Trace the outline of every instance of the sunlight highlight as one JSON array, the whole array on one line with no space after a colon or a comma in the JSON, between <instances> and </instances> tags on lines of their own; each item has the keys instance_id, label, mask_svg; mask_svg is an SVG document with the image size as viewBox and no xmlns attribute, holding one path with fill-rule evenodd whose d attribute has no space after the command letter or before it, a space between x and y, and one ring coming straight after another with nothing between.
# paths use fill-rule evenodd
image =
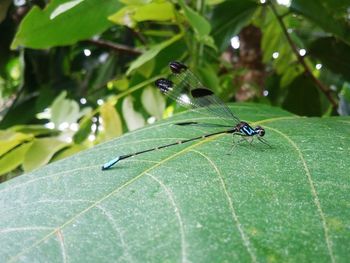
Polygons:
<instances>
[{"instance_id":1,"label":"sunlight highlight","mask_svg":"<svg viewBox=\"0 0 350 263\"><path fill-rule=\"evenodd\" d=\"M235 36L231 38L231 45L233 49L239 49L240 45L240 41L238 36Z\"/></svg>"}]
</instances>

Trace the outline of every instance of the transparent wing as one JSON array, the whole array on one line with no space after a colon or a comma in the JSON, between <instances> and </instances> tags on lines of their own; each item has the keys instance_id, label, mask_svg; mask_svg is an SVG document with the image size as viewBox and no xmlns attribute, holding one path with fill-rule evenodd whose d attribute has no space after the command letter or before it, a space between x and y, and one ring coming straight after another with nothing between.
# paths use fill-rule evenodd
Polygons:
<instances>
[{"instance_id":1,"label":"transparent wing","mask_svg":"<svg viewBox=\"0 0 350 263\"><path fill-rule=\"evenodd\" d=\"M156 84L162 92L183 106L208 115L215 115L231 125L235 123L239 123L240 121L225 104L222 100L215 95L212 91L204 86L193 73L193 72L184 65L178 62L173 62L169 64L173 73L169 79L161 79L156 82Z\"/></svg>"}]
</instances>

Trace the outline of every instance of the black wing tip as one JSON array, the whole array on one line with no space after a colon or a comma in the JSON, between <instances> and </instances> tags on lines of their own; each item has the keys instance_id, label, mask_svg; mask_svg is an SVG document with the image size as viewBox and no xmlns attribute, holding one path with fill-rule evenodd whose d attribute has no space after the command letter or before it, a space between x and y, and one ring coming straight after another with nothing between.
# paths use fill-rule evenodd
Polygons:
<instances>
[{"instance_id":1,"label":"black wing tip","mask_svg":"<svg viewBox=\"0 0 350 263\"><path fill-rule=\"evenodd\" d=\"M155 85L163 92L167 92L168 91L173 87L173 82L165 78L160 78L155 81Z\"/></svg>"},{"instance_id":2,"label":"black wing tip","mask_svg":"<svg viewBox=\"0 0 350 263\"><path fill-rule=\"evenodd\" d=\"M195 125L199 123L194 121L190 121L188 122L181 122L175 123L175 125L184 126L191 125Z\"/></svg>"},{"instance_id":3,"label":"black wing tip","mask_svg":"<svg viewBox=\"0 0 350 263\"><path fill-rule=\"evenodd\" d=\"M178 61L173 61L169 63L170 71L171 69L172 73L177 74L181 73L183 71L187 70L188 68L186 65Z\"/></svg>"}]
</instances>

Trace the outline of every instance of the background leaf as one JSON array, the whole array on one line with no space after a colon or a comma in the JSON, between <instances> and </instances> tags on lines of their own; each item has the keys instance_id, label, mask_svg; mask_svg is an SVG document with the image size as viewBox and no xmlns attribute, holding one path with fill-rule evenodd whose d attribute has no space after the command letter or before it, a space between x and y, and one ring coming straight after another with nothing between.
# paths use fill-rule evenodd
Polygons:
<instances>
[{"instance_id":1,"label":"background leaf","mask_svg":"<svg viewBox=\"0 0 350 263\"><path fill-rule=\"evenodd\" d=\"M112 104L107 102L103 104L100 108L100 112L103 123L102 123L104 130L103 136L105 141L106 140L111 139L111 138L119 136L122 134L122 125L120 117L118 113Z\"/></svg>"},{"instance_id":2,"label":"background leaf","mask_svg":"<svg viewBox=\"0 0 350 263\"><path fill-rule=\"evenodd\" d=\"M31 146L33 142L28 142L30 143L26 143L22 144L8 152L6 155L1 157L0 160L0 176L5 174L11 171L16 168L24 161L25 155L28 150Z\"/></svg>"},{"instance_id":3,"label":"background leaf","mask_svg":"<svg viewBox=\"0 0 350 263\"><path fill-rule=\"evenodd\" d=\"M150 115L155 116L158 120L161 119L166 105L164 96L162 96L159 90L155 89L153 88L155 87L148 87L143 90L141 97L141 100L145 109Z\"/></svg>"},{"instance_id":4,"label":"background leaf","mask_svg":"<svg viewBox=\"0 0 350 263\"><path fill-rule=\"evenodd\" d=\"M68 143L61 141L55 138L40 138L34 140L30 148L26 151L26 155L23 162L23 169L26 171L30 171L43 165L48 163L54 154L68 145Z\"/></svg>"},{"instance_id":5,"label":"background leaf","mask_svg":"<svg viewBox=\"0 0 350 263\"><path fill-rule=\"evenodd\" d=\"M110 16L109 15L109 20L113 21L114 23L123 25L133 27L139 22L150 20L155 21L162 21L171 20L175 18L174 10L173 9L173 5L169 2L153 2L151 3L134 5L132 4L124 7L116 13Z\"/></svg>"},{"instance_id":6,"label":"background leaf","mask_svg":"<svg viewBox=\"0 0 350 263\"><path fill-rule=\"evenodd\" d=\"M348 81L350 81L350 74L349 76L350 68L350 46L345 44L342 42L335 39L331 37L325 38L320 38L312 42L309 48L310 54L314 56L320 60L322 64L323 64L331 70L336 73L340 73Z\"/></svg>"},{"instance_id":7,"label":"background leaf","mask_svg":"<svg viewBox=\"0 0 350 263\"><path fill-rule=\"evenodd\" d=\"M258 5L255 1L247 0L243 1L237 0L230 0L224 1L221 4L217 5L213 11L212 26L212 34L220 50L226 49L230 45L230 40L233 36L237 35L242 28L247 25L248 21L250 20Z\"/></svg>"},{"instance_id":8,"label":"background leaf","mask_svg":"<svg viewBox=\"0 0 350 263\"><path fill-rule=\"evenodd\" d=\"M134 106L133 100L131 96L127 96L123 101L122 106L123 115L125 119L126 124L129 130L134 130L144 126L145 125L145 121L143 117L139 112L135 111Z\"/></svg>"},{"instance_id":9,"label":"background leaf","mask_svg":"<svg viewBox=\"0 0 350 263\"><path fill-rule=\"evenodd\" d=\"M73 0L69 1L60 5L51 13L50 18L51 20L60 15L68 11L73 8L77 5L81 3L84 0Z\"/></svg>"},{"instance_id":10,"label":"background leaf","mask_svg":"<svg viewBox=\"0 0 350 263\"><path fill-rule=\"evenodd\" d=\"M308 1L300 0L293 0L291 3L291 10L298 13L303 15L311 20L326 31L332 33L340 38L344 41L350 44L349 26L343 20L336 18L336 12L330 9L333 5L333 1L319 0Z\"/></svg>"},{"instance_id":11,"label":"background leaf","mask_svg":"<svg viewBox=\"0 0 350 263\"><path fill-rule=\"evenodd\" d=\"M260 124L266 128L266 138L274 148L268 148L255 140L252 145L240 144L229 155L232 139L231 135L222 135L138 156L121 162L113 169L101 172L101 164L117 155L141 150L208 132L203 130L170 125L177 121L203 120L203 116L191 113L180 114L169 120L135 131L108 143L102 144L72 157L52 164L34 172L18 177L0 185L0 200L2 207L0 226L0 261L48 261L67 260L71 262L92 261L137 262L154 261L175 262L179 261L208 262L265 262L269 261L310 262L346 262L349 256L350 235L348 229L350 222L349 198L350 178L349 164L350 136L350 123L348 118L300 118L276 108L246 104L232 106L237 115L255 125Z\"/></svg>"},{"instance_id":12,"label":"background leaf","mask_svg":"<svg viewBox=\"0 0 350 263\"><path fill-rule=\"evenodd\" d=\"M11 0L3 0L2 2L1 0L0 7L0 23L5 19L6 15L6 14L11 3Z\"/></svg>"},{"instance_id":13,"label":"background leaf","mask_svg":"<svg viewBox=\"0 0 350 263\"><path fill-rule=\"evenodd\" d=\"M179 0L179 4L182 8L184 10L184 14L188 20L188 21L194 30L198 35L201 38L209 34L211 30L211 28L210 24L205 18L195 11L188 6L183 0Z\"/></svg>"},{"instance_id":14,"label":"background leaf","mask_svg":"<svg viewBox=\"0 0 350 263\"><path fill-rule=\"evenodd\" d=\"M14 49L20 45L32 48L47 48L53 46L73 44L80 40L86 39L98 33L102 32L110 26L110 22L106 18L107 16L119 9L121 5L118 0L103 1L95 0L84 1L65 12L51 19L50 17L52 14L58 7L67 2L66 0L57 0L52 2L43 10L36 6L34 6L22 22L20 28L18 30L11 46ZM84 12L84 16L79 15Z\"/></svg>"},{"instance_id":15,"label":"background leaf","mask_svg":"<svg viewBox=\"0 0 350 263\"><path fill-rule=\"evenodd\" d=\"M133 61L128 69L126 74L128 75L129 74L134 70L142 66L146 63L153 59L160 52L164 49L171 45L179 40L182 36L181 34L177 34L171 38L159 44L155 45L148 50L137 58L137 59Z\"/></svg>"},{"instance_id":16,"label":"background leaf","mask_svg":"<svg viewBox=\"0 0 350 263\"><path fill-rule=\"evenodd\" d=\"M19 133L21 132L5 131L0 131L0 156L2 155L16 146L24 142L25 141L31 140L33 137L33 135L29 134Z\"/></svg>"},{"instance_id":17,"label":"background leaf","mask_svg":"<svg viewBox=\"0 0 350 263\"><path fill-rule=\"evenodd\" d=\"M320 95L317 88L311 80L307 76L303 75L295 78L293 82L287 87L288 91L285 101L283 106L290 111L296 114L303 116L316 116L320 115Z\"/></svg>"}]
</instances>

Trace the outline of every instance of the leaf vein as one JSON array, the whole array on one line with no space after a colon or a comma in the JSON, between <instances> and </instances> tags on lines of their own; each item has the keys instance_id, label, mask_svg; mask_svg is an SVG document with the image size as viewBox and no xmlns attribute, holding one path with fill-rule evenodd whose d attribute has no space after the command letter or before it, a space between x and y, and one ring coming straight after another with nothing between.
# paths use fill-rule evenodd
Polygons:
<instances>
[{"instance_id":1,"label":"leaf vein","mask_svg":"<svg viewBox=\"0 0 350 263\"><path fill-rule=\"evenodd\" d=\"M242 225L240 222L239 218L233 204L233 201L228 191L224 178L215 163L206 155L196 150L190 150L200 155L206 159L214 169L220 180L221 185L223 189L229 205L229 210L230 208L232 218L235 223L238 230L240 234L244 246L246 247L247 251L251 258L252 262L257 262L257 259L252 247L248 236L246 235Z\"/></svg>"},{"instance_id":2,"label":"leaf vein","mask_svg":"<svg viewBox=\"0 0 350 263\"><path fill-rule=\"evenodd\" d=\"M124 239L123 234L121 230L116 223L116 222L112 215L102 206L98 204L97 206L96 204L96 208L102 211L102 215L104 215L109 223L110 223L112 227L117 233L120 238L121 244L122 247L126 258L127 258L129 262L134 262L131 257L130 253L129 252L129 248L126 243Z\"/></svg>"},{"instance_id":3,"label":"leaf vein","mask_svg":"<svg viewBox=\"0 0 350 263\"><path fill-rule=\"evenodd\" d=\"M299 157L302 162L305 173L310 187L312 196L313 196L313 200L316 206L321 222L324 231L324 235L329 255L332 263L335 263L335 259L332 247L332 243L329 236L329 230L326 222L325 215L322 209L315 185L312 178L311 174L305 159L300 149L297 145L289 136L278 130L270 127L266 128L270 129L284 137L292 146L296 151Z\"/></svg>"},{"instance_id":4,"label":"leaf vein","mask_svg":"<svg viewBox=\"0 0 350 263\"><path fill-rule=\"evenodd\" d=\"M181 254L182 262L188 262L187 257L187 246L185 240L185 236L183 220L182 221L181 215L179 211L179 209L175 201L175 199L171 191L161 180L149 173L145 173L149 176L159 184L164 190L169 199L171 204L174 208L174 211L178 221L180 230L181 242Z\"/></svg>"},{"instance_id":5,"label":"leaf vein","mask_svg":"<svg viewBox=\"0 0 350 263\"><path fill-rule=\"evenodd\" d=\"M63 236L61 231L62 230L58 228L57 230L56 228L56 235L60 245L62 257L63 262L66 263L67 261L67 256L65 248Z\"/></svg>"}]
</instances>

